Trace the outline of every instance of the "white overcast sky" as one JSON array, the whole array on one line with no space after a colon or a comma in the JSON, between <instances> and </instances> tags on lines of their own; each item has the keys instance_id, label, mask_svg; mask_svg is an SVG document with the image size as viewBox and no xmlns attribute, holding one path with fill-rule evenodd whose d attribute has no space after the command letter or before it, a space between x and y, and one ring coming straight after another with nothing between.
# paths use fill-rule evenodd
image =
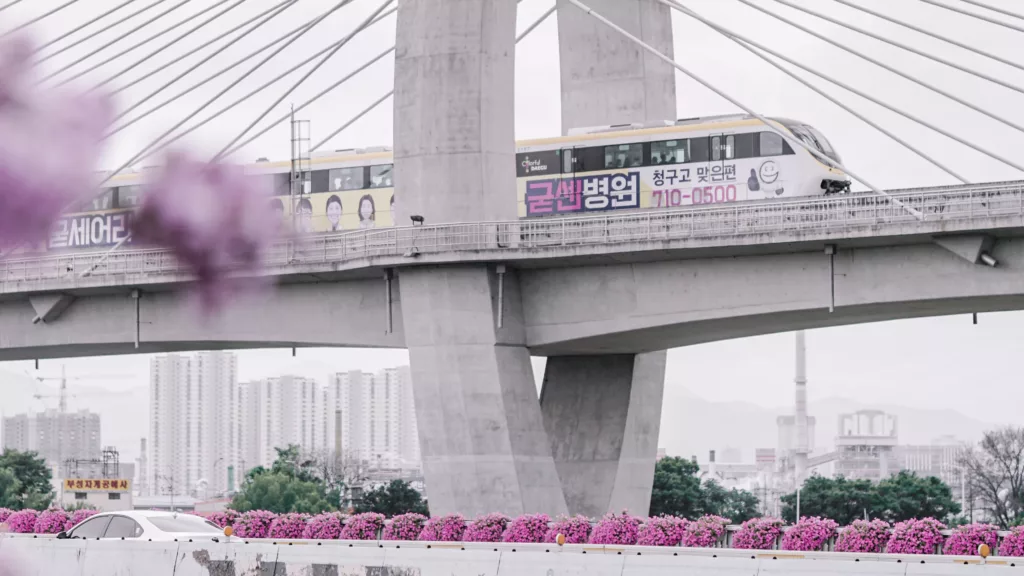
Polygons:
<instances>
[{"instance_id":1,"label":"white overcast sky","mask_svg":"<svg viewBox=\"0 0 1024 576\"><path fill-rule=\"evenodd\" d=\"M884 323L812 331L808 336L811 403L816 398L843 396L867 402L954 409L985 422L1023 424L1024 389L1019 372L1024 313L983 314L977 327L965 316ZM830 139L850 168L883 187L909 187L953 183L949 176L697 22L674 13L675 59L763 114L797 118L817 127ZM819 41L732 0L689 0L684 3L711 18L961 135L1023 161L1024 134ZM793 356L791 334L779 334L676 349L669 354L665 413L670 416L686 392L714 401L743 401L765 406L787 405L792 394ZM1024 95L803 15L770 0L755 0L837 39L1016 122L1024 123ZM520 44L517 51L516 130L520 138L558 135L560 128L557 24L552 17ZM204 29L109 84L116 88L169 62L173 66L116 96L121 110L142 98L225 42L223 32L275 4L278 0L248 0ZM1020 48L1024 34L948 12L915 0L856 0L857 2L1023 64ZM372 370L407 362L406 351L300 350L296 359L284 350L240 352L240 379L295 372L323 379L329 372L352 369ZM976 182L1021 178L1016 171L834 87L824 88ZM380 0L359 0L333 14L185 126L190 126L350 31L379 5ZM392 87L393 59L391 55L296 115L311 122L314 142L328 134ZM796 0L803 4L1024 87L1024 72L892 25L828 0ZM232 85L254 59L112 138L105 153L103 167L116 167L219 91ZM391 16L343 48L269 114L259 127L287 113L289 103L299 105L393 43L396 16ZM134 113L141 111L214 72L332 6L335 0L303 0ZM275 101L313 64L309 64L183 140L193 148L213 154ZM68 360L69 372L77 374L124 374L124 380L77 381L116 389L147 386L148 358L134 356ZM392 110L390 100L333 140L329 149L392 144ZM682 74L677 74L678 118L736 112L730 104ZM30 28L43 42L57 36L123 0L83 0ZM209 6L215 0L192 0L166 17L71 69L79 71ZM290 128L283 122L233 158L240 161L288 158ZM42 64L45 73L57 70L180 0L166 0L156 9ZM86 88L102 81L191 27L191 23L77 79ZM0 14L0 29L8 29L65 2L61 0L29 0ZM520 30L551 6L552 0L522 0L519 18ZM1024 5L1014 0L986 0L990 4L1024 13ZM19 373L32 367L26 362L2 364L0 368ZM124 15L156 0L138 0L116 14ZM43 373L58 374L60 361L44 361ZM144 436L146 429L118 433L117 437ZM199 54L182 59L184 52L208 44ZM102 402L83 402L84 406L102 411ZM134 455L134 446L122 446L124 453ZM969 10L966 3L944 0Z\"/></svg>"}]
</instances>

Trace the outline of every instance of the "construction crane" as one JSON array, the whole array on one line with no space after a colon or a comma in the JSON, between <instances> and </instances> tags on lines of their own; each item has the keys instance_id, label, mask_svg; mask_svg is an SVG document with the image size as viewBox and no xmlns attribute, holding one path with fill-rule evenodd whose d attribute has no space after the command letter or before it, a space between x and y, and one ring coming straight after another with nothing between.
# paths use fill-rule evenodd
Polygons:
<instances>
[{"instance_id":1,"label":"construction crane","mask_svg":"<svg viewBox=\"0 0 1024 576\"><path fill-rule=\"evenodd\" d=\"M28 376L40 382L51 380L60 380L60 386L58 394L34 394L32 398L41 400L45 398L50 398L57 397L59 400L58 408L61 415L67 413L67 380L74 380L97 379L126 379L131 377L127 375L99 375L77 376L68 377L66 374L66 367L62 363L61 368L61 376L57 377L33 376Z\"/></svg>"}]
</instances>

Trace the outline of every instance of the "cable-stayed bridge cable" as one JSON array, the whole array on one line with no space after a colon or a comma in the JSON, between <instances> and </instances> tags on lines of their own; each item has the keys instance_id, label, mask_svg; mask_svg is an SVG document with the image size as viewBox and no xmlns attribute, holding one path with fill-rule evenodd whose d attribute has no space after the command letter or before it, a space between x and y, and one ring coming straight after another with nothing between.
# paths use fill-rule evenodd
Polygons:
<instances>
[{"instance_id":1,"label":"cable-stayed bridge cable","mask_svg":"<svg viewBox=\"0 0 1024 576\"><path fill-rule=\"evenodd\" d=\"M264 18L254 26L204 58L200 61L167 82L143 98L136 100L128 110L118 115L114 120L118 120L133 109L160 93L181 79L207 63L228 48L255 31L274 18L295 4L299 0L282 0L279 4L257 15L222 35L226 37L245 26L262 17ZM124 91L158 73L208 46L201 45L160 67L120 87L111 93L115 94Z\"/></svg>"},{"instance_id":2,"label":"cable-stayed bridge cable","mask_svg":"<svg viewBox=\"0 0 1024 576\"><path fill-rule=\"evenodd\" d=\"M1024 87L1003 80L988 74L970 69L970 68L941 57L933 55L905 44L853 25L794 3L790 0L774 0L777 2L799 11L816 17L836 25L869 37L947 66L967 74L972 75L1020 93L1024 95Z\"/></svg>"},{"instance_id":3,"label":"cable-stayed bridge cable","mask_svg":"<svg viewBox=\"0 0 1024 576\"><path fill-rule=\"evenodd\" d=\"M302 35L298 33L281 46L276 49L268 56L247 71L232 84L224 88L197 108L191 113L160 135L120 167L114 170L100 182L100 186L122 170L129 167L137 161L149 155L150 151L165 138L203 110L240 82L249 76L290 45ZM302 32L309 31L331 14L354 0L341 0L332 7L314 19L303 28ZM156 149L162 149L166 145Z\"/></svg>"},{"instance_id":4,"label":"cable-stayed bridge cable","mask_svg":"<svg viewBox=\"0 0 1024 576\"><path fill-rule=\"evenodd\" d=\"M394 95L394 88L347 121L341 126L319 142L310 148L310 152L316 151L334 137L346 129ZM557 8L557 3L519 34L516 39L517 44L532 33L537 27L555 12Z\"/></svg>"},{"instance_id":5,"label":"cable-stayed bridge cable","mask_svg":"<svg viewBox=\"0 0 1024 576\"><path fill-rule=\"evenodd\" d=\"M156 0L156 1L96 31L52 53L40 58L37 63L44 62L89 40L127 21L136 16L153 8L168 0ZM138 28L128 31L124 36L134 33ZM38 52L43 48L41 47L35 51Z\"/></svg>"},{"instance_id":6,"label":"cable-stayed bridge cable","mask_svg":"<svg viewBox=\"0 0 1024 576\"><path fill-rule=\"evenodd\" d=\"M0 6L0 12L1 12L17 4L23 0L12 0L12 1L2 6Z\"/></svg>"},{"instance_id":7,"label":"cable-stayed bridge cable","mask_svg":"<svg viewBox=\"0 0 1024 576\"><path fill-rule=\"evenodd\" d=\"M118 72L92 87L90 90L96 90L109 83L184 39L211 23L248 0L235 0L235 3L231 5L189 29L180 35L131 64L123 68ZM65 83L73 79L101 66L107 62L96 65L62 82ZM182 57L176 57L172 62L180 61ZM222 0L223 3L228 0Z\"/></svg>"},{"instance_id":8,"label":"cable-stayed bridge cable","mask_svg":"<svg viewBox=\"0 0 1024 576\"><path fill-rule=\"evenodd\" d=\"M348 34L317 63L300 78L241 132L227 144L215 155L212 161L216 161L223 157L228 150L251 130L290 94L300 86L314 73L354 37L365 29L391 4L394 0L384 0L373 13L366 18L354 29Z\"/></svg>"},{"instance_id":9,"label":"cable-stayed bridge cable","mask_svg":"<svg viewBox=\"0 0 1024 576\"><path fill-rule=\"evenodd\" d=\"M724 91L716 87L680 64L601 15L578 0L567 0L581 10L617 32L653 55L674 67L705 87L762 122L767 128L780 136L787 141L804 149L827 165L833 165L855 179L859 181L877 194L886 198L895 205L902 208L919 219L924 216L915 209L911 208L843 166L789 134L749 107L743 104Z\"/></svg>"},{"instance_id":10,"label":"cable-stayed bridge cable","mask_svg":"<svg viewBox=\"0 0 1024 576\"><path fill-rule=\"evenodd\" d=\"M40 80L40 84L86 60L96 54L118 42L126 38L135 32L154 22L191 1L192 0L182 0L177 4L140 24L125 34L114 39L104 44L98 48L75 60ZM39 61L41 62L54 55L52 54L42 59Z\"/></svg>"},{"instance_id":11,"label":"cable-stayed bridge cable","mask_svg":"<svg viewBox=\"0 0 1024 576\"><path fill-rule=\"evenodd\" d=\"M77 0L69 0L69 1L45 13L17 26L12 29L0 34L0 39L13 33L23 29L48 17L61 11L69 6L79 1Z\"/></svg>"},{"instance_id":12,"label":"cable-stayed bridge cable","mask_svg":"<svg viewBox=\"0 0 1024 576\"><path fill-rule=\"evenodd\" d=\"M834 0L837 2L863 12L867 13L876 17L942 41L977 54L1018 69L1024 72L1024 66L994 53L974 47L933 32L924 29L917 26L895 18L858 4L850 0Z\"/></svg>"},{"instance_id":13,"label":"cable-stayed bridge cable","mask_svg":"<svg viewBox=\"0 0 1024 576\"><path fill-rule=\"evenodd\" d=\"M34 50L33 54L44 49L55 43L56 43L81 30L124 7L138 0L127 0L110 9L65 33L43 44Z\"/></svg>"},{"instance_id":14,"label":"cable-stayed bridge cable","mask_svg":"<svg viewBox=\"0 0 1024 576\"><path fill-rule=\"evenodd\" d=\"M189 22L210 11L230 1L231 0L218 0L216 3L157 33L114 55L59 82L57 86L64 85L117 59ZM235 0L236 3L216 15L168 43L165 47L174 44L240 4L247 0ZM119 73L114 75L113 79L147 60L159 52L154 52L125 68Z\"/></svg>"},{"instance_id":15,"label":"cable-stayed bridge cable","mask_svg":"<svg viewBox=\"0 0 1024 576\"><path fill-rule=\"evenodd\" d=\"M905 79L913 82L975 111L1024 133L1024 126L1011 120L973 104L935 85L905 73L875 58L864 54L792 20L786 17L773 12L748 0L737 0L744 4L820 39L825 42L872 63Z\"/></svg>"},{"instance_id":16,"label":"cable-stayed bridge cable","mask_svg":"<svg viewBox=\"0 0 1024 576\"><path fill-rule=\"evenodd\" d=\"M284 40L299 34L318 18L314 17L305 23L301 24L292 30L271 41L215 73L200 81L134 118L115 128L103 138L107 138L123 130L204 85L212 81L223 78L223 74L237 67ZM271 82L264 84L264 88L286 75L296 70L332 48L336 44L331 44L319 52L311 56ZM115 117L115 121L125 116L140 105L141 102L133 105ZM371 25L390 15L395 10L391 10L379 16ZM158 93L154 92L142 100L147 100Z\"/></svg>"},{"instance_id":17,"label":"cable-stayed bridge cable","mask_svg":"<svg viewBox=\"0 0 1024 576\"><path fill-rule=\"evenodd\" d=\"M783 54L738 33L731 33L738 39L794 66L842 88L875 104L936 132L946 137L1015 169L1024 172L1024 165L1005 157L998 153L973 143L950 132L918 116L889 104L833 76L795 60Z\"/></svg>"},{"instance_id":18,"label":"cable-stayed bridge cable","mask_svg":"<svg viewBox=\"0 0 1024 576\"><path fill-rule=\"evenodd\" d=\"M951 11L963 15L987 22L999 26L1020 32L1024 32L1024 27L1018 26L1004 21L957 7L933 0L919 0L922 2Z\"/></svg>"},{"instance_id":19,"label":"cable-stayed bridge cable","mask_svg":"<svg viewBox=\"0 0 1024 576\"><path fill-rule=\"evenodd\" d=\"M970 4L989 10L1019 19L1024 19L1024 15L1017 13L998 7L987 4L978 0L961 0L964 2Z\"/></svg>"},{"instance_id":20,"label":"cable-stayed bridge cable","mask_svg":"<svg viewBox=\"0 0 1024 576\"><path fill-rule=\"evenodd\" d=\"M743 36L713 22L674 0L658 0L658 1L687 15L701 22L724 36L815 92L821 96L890 138L920 157L964 184L970 183L967 179L921 150L917 148L897 135L848 106L811 83L760 52L746 42L752 42Z\"/></svg>"}]
</instances>

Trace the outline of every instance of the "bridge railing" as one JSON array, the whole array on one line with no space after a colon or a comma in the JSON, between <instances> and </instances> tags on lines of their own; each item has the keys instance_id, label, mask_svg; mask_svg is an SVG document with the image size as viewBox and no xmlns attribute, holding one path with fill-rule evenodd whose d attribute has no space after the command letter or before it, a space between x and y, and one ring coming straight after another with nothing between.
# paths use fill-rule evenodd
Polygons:
<instances>
[{"instance_id":1,"label":"bridge railing","mask_svg":"<svg viewBox=\"0 0 1024 576\"><path fill-rule=\"evenodd\" d=\"M416 256L420 254L516 250L530 254L546 250L599 245L644 244L684 240L769 242L768 235L783 233L825 233L832 238L884 226L899 225L901 233L913 233L915 229L932 230L935 223L973 221L983 222L996 217L1024 217L1024 181L995 184L931 189L895 193L888 197L865 194L681 208L661 211L657 209L602 216L540 218L500 222L459 223L354 231L289 239L277 242L270 250L267 263L272 272L284 272L299 264L338 263L386 257ZM169 251L158 249L133 249L110 252L71 253L0 260L0 282L28 290L33 283L61 281L75 284L82 275L128 278L163 276L187 273Z\"/></svg>"}]
</instances>

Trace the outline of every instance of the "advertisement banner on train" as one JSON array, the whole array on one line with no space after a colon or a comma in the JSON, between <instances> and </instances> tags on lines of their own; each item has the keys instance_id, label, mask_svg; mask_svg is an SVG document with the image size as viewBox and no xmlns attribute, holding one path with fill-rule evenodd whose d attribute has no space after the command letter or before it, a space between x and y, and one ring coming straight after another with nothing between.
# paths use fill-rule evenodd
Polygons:
<instances>
[{"instance_id":1,"label":"advertisement banner on train","mask_svg":"<svg viewBox=\"0 0 1024 576\"><path fill-rule=\"evenodd\" d=\"M49 248L53 249L74 248L99 248L113 246L125 238L128 233L128 225L132 210L121 210L117 211L88 214L67 215L59 219L51 234L49 241Z\"/></svg>"},{"instance_id":2,"label":"advertisement banner on train","mask_svg":"<svg viewBox=\"0 0 1024 576\"><path fill-rule=\"evenodd\" d=\"M557 173L532 178L528 176L519 178L519 216L527 218L560 215L583 215L611 211L635 209L667 209L699 205L710 205L784 197L787 183L782 166L784 159L752 158L703 164L642 167L571 176Z\"/></svg>"}]
</instances>

